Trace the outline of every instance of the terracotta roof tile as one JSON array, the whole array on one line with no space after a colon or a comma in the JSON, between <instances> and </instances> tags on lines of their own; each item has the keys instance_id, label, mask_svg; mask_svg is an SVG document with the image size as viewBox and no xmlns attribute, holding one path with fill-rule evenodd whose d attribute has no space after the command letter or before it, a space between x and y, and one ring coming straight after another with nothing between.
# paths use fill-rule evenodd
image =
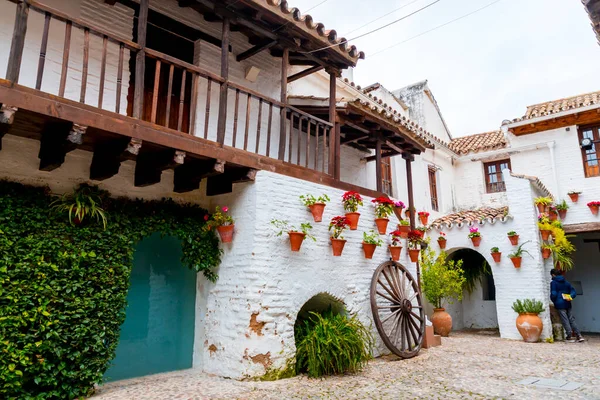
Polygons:
<instances>
[{"instance_id":1,"label":"terracotta roof tile","mask_svg":"<svg viewBox=\"0 0 600 400\"><path fill-rule=\"evenodd\" d=\"M493 223L498 220L505 222L509 216L508 215L509 207L493 208L485 207L474 210L463 211L447 215L443 217L439 218L432 222L431 226L438 228L450 228L455 225L462 224L469 224L477 222L483 222L487 221Z\"/></svg>"},{"instance_id":2,"label":"terracotta roof tile","mask_svg":"<svg viewBox=\"0 0 600 400\"><path fill-rule=\"evenodd\" d=\"M600 105L600 91L597 91L566 98L528 106L526 114L522 117L513 120L513 122L517 122L550 115L579 108L595 105Z\"/></svg>"},{"instance_id":3,"label":"terracotta roof tile","mask_svg":"<svg viewBox=\"0 0 600 400\"><path fill-rule=\"evenodd\" d=\"M477 152L494 150L507 147L507 142L502 132L500 131L494 131L485 133L455 138L449 143L449 148L456 153L460 155L466 155L470 153L477 153Z\"/></svg>"},{"instance_id":4,"label":"terracotta roof tile","mask_svg":"<svg viewBox=\"0 0 600 400\"><path fill-rule=\"evenodd\" d=\"M600 0L581 0L584 5L592 23L592 27L596 35L599 45L600 43Z\"/></svg>"}]
</instances>

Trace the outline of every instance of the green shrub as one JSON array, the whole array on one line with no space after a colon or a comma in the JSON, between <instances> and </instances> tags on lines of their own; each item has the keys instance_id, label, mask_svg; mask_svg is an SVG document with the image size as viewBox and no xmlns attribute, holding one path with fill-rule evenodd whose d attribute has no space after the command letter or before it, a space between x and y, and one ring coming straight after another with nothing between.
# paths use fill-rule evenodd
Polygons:
<instances>
[{"instance_id":1,"label":"green shrub","mask_svg":"<svg viewBox=\"0 0 600 400\"><path fill-rule=\"evenodd\" d=\"M545 311L543 304L541 301L534 299L526 299L522 300L518 299L513 303L512 307L513 311L514 311L520 314L526 313L530 313L539 314Z\"/></svg>"},{"instance_id":2,"label":"green shrub","mask_svg":"<svg viewBox=\"0 0 600 400\"><path fill-rule=\"evenodd\" d=\"M462 259L456 262L453 260L448 261L446 253L442 250L438 256L434 250L430 248L426 250L421 251L421 269L422 289L428 301L436 308L442 308L444 299L451 305L454 299L460 301L462 298L463 286L465 282L464 272L462 269Z\"/></svg>"},{"instance_id":3,"label":"green shrub","mask_svg":"<svg viewBox=\"0 0 600 400\"><path fill-rule=\"evenodd\" d=\"M341 374L347 372L355 373L361 370L371 358L371 352L374 344L374 340L370 330L361 323L355 315L350 317L340 314L334 314L330 311L321 314L311 312L311 317L302 324L298 324L296 331L296 369L298 373L307 372L309 377L320 377L326 375Z\"/></svg>"},{"instance_id":4,"label":"green shrub","mask_svg":"<svg viewBox=\"0 0 600 400\"><path fill-rule=\"evenodd\" d=\"M54 199L43 189L26 187L0 181L0 399L71 399L89 395L95 383L101 382L110 362L114 357L119 338L120 327L125 317L124 311L135 245L144 237L156 232L178 237L182 242L183 264L202 272L213 282L217 277L213 269L220 263L220 251L215 233L203 230L205 210L195 206L180 206L171 201L151 202L103 199L102 206L107 218L106 230L101 219L86 218L78 227L69 222L68 212L52 212L50 205Z\"/></svg>"}]
</instances>

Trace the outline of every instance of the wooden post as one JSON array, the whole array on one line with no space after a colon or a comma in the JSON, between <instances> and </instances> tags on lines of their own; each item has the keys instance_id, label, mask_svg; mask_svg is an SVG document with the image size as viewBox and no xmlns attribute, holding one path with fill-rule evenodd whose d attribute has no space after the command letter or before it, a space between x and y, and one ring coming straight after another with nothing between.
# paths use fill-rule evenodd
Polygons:
<instances>
[{"instance_id":1,"label":"wooden post","mask_svg":"<svg viewBox=\"0 0 600 400\"><path fill-rule=\"evenodd\" d=\"M337 76L336 71L330 70L328 72L330 76L329 105L329 122L334 126L331 130L329 141L329 166L328 170L330 175L336 178L336 164L339 164L339 153L336 145L337 143L336 137L337 137L339 131L336 122L336 86Z\"/></svg>"},{"instance_id":2,"label":"wooden post","mask_svg":"<svg viewBox=\"0 0 600 400\"><path fill-rule=\"evenodd\" d=\"M289 48L284 48L283 51L281 69L281 93L280 100L283 105L280 111L280 135L278 156L279 160L284 160L286 145L286 122L287 108L286 110L287 102L288 71L289 61ZM290 143L292 132L293 127L290 127Z\"/></svg>"},{"instance_id":3,"label":"wooden post","mask_svg":"<svg viewBox=\"0 0 600 400\"><path fill-rule=\"evenodd\" d=\"M402 157L406 160L407 185L408 193L408 206L410 211L409 216L410 214L410 224L411 230L415 230L415 215L416 211L414 209L413 185L412 174L412 162L414 159L414 155L407 153L403 153Z\"/></svg>"},{"instance_id":4,"label":"wooden post","mask_svg":"<svg viewBox=\"0 0 600 400\"><path fill-rule=\"evenodd\" d=\"M13 83L18 83L26 34L29 9L29 4L28 0L24 0L18 3L17 8L11 46L9 56L6 77L7 80Z\"/></svg>"},{"instance_id":5,"label":"wooden post","mask_svg":"<svg viewBox=\"0 0 600 400\"><path fill-rule=\"evenodd\" d=\"M381 140L378 139L376 143L376 187L378 192L382 192L383 190L382 177L382 170L381 149Z\"/></svg>"},{"instance_id":6,"label":"wooden post","mask_svg":"<svg viewBox=\"0 0 600 400\"><path fill-rule=\"evenodd\" d=\"M224 145L227 116L228 92L229 59L230 27L230 21L228 17L224 17L223 21L222 30L221 62L221 76L224 80L220 87L220 92L219 111L217 133L217 141L220 145Z\"/></svg>"},{"instance_id":7,"label":"wooden post","mask_svg":"<svg viewBox=\"0 0 600 400\"><path fill-rule=\"evenodd\" d=\"M134 97L133 112L133 118L141 119L143 111L144 90L145 70L145 54L148 14L149 0L140 0L137 36L137 44L141 47L136 56Z\"/></svg>"},{"instance_id":8,"label":"wooden post","mask_svg":"<svg viewBox=\"0 0 600 400\"><path fill-rule=\"evenodd\" d=\"M334 171L334 178L340 181L341 175L340 167L341 153L341 125L336 113L335 124L335 147L336 151Z\"/></svg>"}]
</instances>

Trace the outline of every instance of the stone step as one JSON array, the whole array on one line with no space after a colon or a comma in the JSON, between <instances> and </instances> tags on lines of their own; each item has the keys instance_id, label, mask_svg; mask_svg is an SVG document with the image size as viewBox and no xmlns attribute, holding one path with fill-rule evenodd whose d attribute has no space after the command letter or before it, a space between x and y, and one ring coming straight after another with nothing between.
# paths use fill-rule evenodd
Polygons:
<instances>
[{"instance_id":1,"label":"stone step","mask_svg":"<svg viewBox=\"0 0 600 400\"><path fill-rule=\"evenodd\" d=\"M441 336L439 335L434 334L433 326L426 326L425 333L425 335L422 348L428 348L438 346L442 345L441 344Z\"/></svg>"}]
</instances>

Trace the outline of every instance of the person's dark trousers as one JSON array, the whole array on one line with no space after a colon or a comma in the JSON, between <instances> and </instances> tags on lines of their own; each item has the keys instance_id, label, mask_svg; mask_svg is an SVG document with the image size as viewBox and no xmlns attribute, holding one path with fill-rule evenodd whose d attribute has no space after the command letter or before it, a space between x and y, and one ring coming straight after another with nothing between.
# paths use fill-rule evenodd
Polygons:
<instances>
[{"instance_id":1,"label":"person's dark trousers","mask_svg":"<svg viewBox=\"0 0 600 400\"><path fill-rule=\"evenodd\" d=\"M569 338L573 336L573 333L578 337L582 336L576 324L574 316L572 314L571 309L557 309L563 326L567 334L566 337Z\"/></svg>"}]
</instances>

